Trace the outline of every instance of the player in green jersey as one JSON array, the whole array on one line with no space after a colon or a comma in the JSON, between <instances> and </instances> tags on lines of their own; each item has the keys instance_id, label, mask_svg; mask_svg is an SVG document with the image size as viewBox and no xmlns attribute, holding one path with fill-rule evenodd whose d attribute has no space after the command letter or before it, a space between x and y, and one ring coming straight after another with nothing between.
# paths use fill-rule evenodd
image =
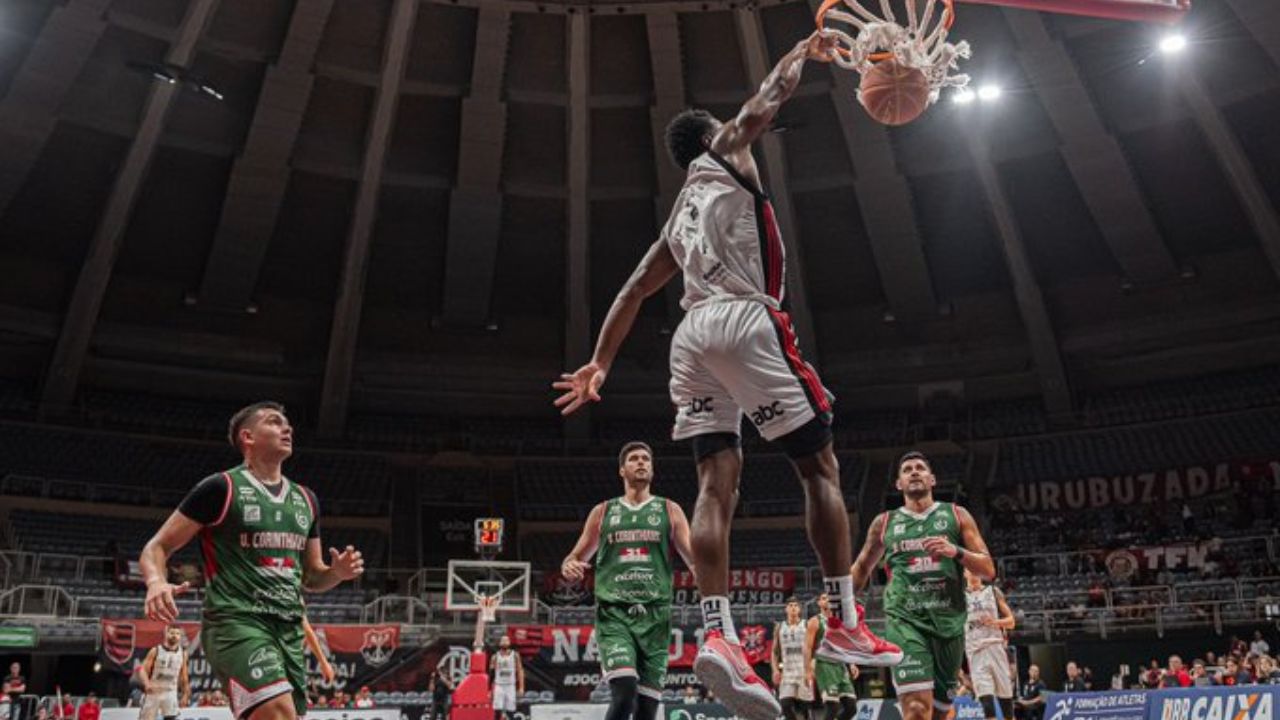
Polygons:
<instances>
[{"instance_id":1,"label":"player in green jersey","mask_svg":"<svg viewBox=\"0 0 1280 720\"><path fill-rule=\"evenodd\" d=\"M857 712L856 695L853 683L859 675L857 665L837 662L818 656L816 652L829 628L829 622L833 615L827 593L822 593L817 597L818 614L808 620L804 649L805 666L808 674L808 684L817 688L817 699L824 708L824 720L850 720Z\"/></svg>"},{"instance_id":2,"label":"player in green jersey","mask_svg":"<svg viewBox=\"0 0 1280 720\"><path fill-rule=\"evenodd\" d=\"M957 672L963 659L967 610L962 573L966 568L981 579L994 579L994 564L977 525L970 513L960 506L933 500L933 489L937 483L927 457L912 450L899 459L896 488L903 493L904 507L879 514L873 521L861 551L851 570L856 587L864 587L882 556L889 579L883 596L887 622L885 638L903 648L904 660L891 671L904 720L928 720L931 707L934 720L942 720L948 712L955 693Z\"/></svg>"},{"instance_id":3,"label":"player in green jersey","mask_svg":"<svg viewBox=\"0 0 1280 720\"><path fill-rule=\"evenodd\" d=\"M189 583L170 584L166 576L167 559L200 534L207 581L200 634L205 653L228 695L235 720L295 720L306 712L306 680L303 656L303 590L320 593L363 574L363 556L351 546L340 552L331 547L326 565L319 536L317 500L312 492L283 476L280 466L292 454L292 429L281 405L262 401L241 409L229 420L229 442L243 455L244 464L211 476L197 484L142 551L140 561L147 588L145 611L151 619L171 623L179 613L174 598L189 590Z\"/></svg>"},{"instance_id":4,"label":"player in green jersey","mask_svg":"<svg viewBox=\"0 0 1280 720\"><path fill-rule=\"evenodd\" d=\"M689 524L683 511L676 502L650 494L654 470L651 448L641 441L628 442L619 454L619 473L624 485L624 495L598 504L589 514L579 540L562 564L561 573L569 579L582 579L589 568L588 559L595 553L595 594L597 602L595 632L604 678L609 684L612 698L605 720L654 720L664 687L670 639L670 612L673 589L672 548L693 568Z\"/></svg>"}]
</instances>

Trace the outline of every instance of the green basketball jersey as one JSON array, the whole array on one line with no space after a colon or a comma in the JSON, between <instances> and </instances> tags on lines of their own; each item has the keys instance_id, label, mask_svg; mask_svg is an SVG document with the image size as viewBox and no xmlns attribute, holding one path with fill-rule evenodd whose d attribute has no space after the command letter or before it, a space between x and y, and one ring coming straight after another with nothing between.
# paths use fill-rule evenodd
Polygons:
<instances>
[{"instance_id":1,"label":"green basketball jersey","mask_svg":"<svg viewBox=\"0 0 1280 720\"><path fill-rule=\"evenodd\" d=\"M201 546L205 562L207 585L203 611L206 618L215 619L242 614L267 615L290 622L300 619L303 613L302 588L303 560L309 532L316 518L310 497L302 488L285 478L284 487L279 497L273 495L242 466L223 473L231 485L229 498L219 521L206 526L201 533Z\"/></svg>"},{"instance_id":2,"label":"green basketball jersey","mask_svg":"<svg viewBox=\"0 0 1280 720\"><path fill-rule=\"evenodd\" d=\"M930 537L942 537L958 546L962 545L958 519L952 503L937 502L920 515L901 508L887 512L883 537L885 551L884 562L889 579L884 595L885 614L896 621L906 623L934 636L947 637L963 635L967 611L963 581L963 568L956 559L941 557L935 559L923 550L923 542Z\"/></svg>"},{"instance_id":3,"label":"green basketball jersey","mask_svg":"<svg viewBox=\"0 0 1280 720\"><path fill-rule=\"evenodd\" d=\"M673 590L673 573L670 552L670 521L665 498L652 496L639 506L630 506L621 497L608 501L601 522L599 544L595 562L595 596L600 603L635 604L658 602L670 603Z\"/></svg>"}]
</instances>

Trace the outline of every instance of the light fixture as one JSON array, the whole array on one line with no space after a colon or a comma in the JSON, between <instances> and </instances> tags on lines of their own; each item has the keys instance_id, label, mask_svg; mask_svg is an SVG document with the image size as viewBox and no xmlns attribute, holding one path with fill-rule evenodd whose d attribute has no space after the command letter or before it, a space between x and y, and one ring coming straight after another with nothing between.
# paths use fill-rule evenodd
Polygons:
<instances>
[{"instance_id":1,"label":"light fixture","mask_svg":"<svg viewBox=\"0 0 1280 720\"><path fill-rule=\"evenodd\" d=\"M1184 50L1188 43L1186 37L1181 34L1170 34L1161 39L1158 46L1160 51L1165 54L1173 54L1178 53Z\"/></svg>"},{"instance_id":2,"label":"light fixture","mask_svg":"<svg viewBox=\"0 0 1280 720\"><path fill-rule=\"evenodd\" d=\"M982 86L977 93L979 99L983 101L993 101L999 98L1002 94L1002 90L1000 86L992 84L988 84Z\"/></svg>"},{"instance_id":3,"label":"light fixture","mask_svg":"<svg viewBox=\"0 0 1280 720\"><path fill-rule=\"evenodd\" d=\"M976 95L970 88L963 88L952 94L951 98L954 103L961 104L967 104L976 99Z\"/></svg>"}]
</instances>

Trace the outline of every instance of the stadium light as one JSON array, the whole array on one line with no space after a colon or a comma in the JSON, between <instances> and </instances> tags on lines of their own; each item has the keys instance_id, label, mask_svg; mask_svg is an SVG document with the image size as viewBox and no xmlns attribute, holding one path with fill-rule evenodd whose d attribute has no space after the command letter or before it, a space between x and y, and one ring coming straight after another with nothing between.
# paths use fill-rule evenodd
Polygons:
<instances>
[{"instance_id":1,"label":"stadium light","mask_svg":"<svg viewBox=\"0 0 1280 720\"><path fill-rule=\"evenodd\" d=\"M994 101L1000 98L1002 94L1002 90L1000 86L992 84L982 86L977 93L979 99L983 101Z\"/></svg>"},{"instance_id":2,"label":"stadium light","mask_svg":"<svg viewBox=\"0 0 1280 720\"><path fill-rule=\"evenodd\" d=\"M1171 34L1164 37L1160 42L1158 46L1160 51L1167 55L1175 54L1184 50L1188 43L1186 37L1181 34Z\"/></svg>"},{"instance_id":3,"label":"stadium light","mask_svg":"<svg viewBox=\"0 0 1280 720\"><path fill-rule=\"evenodd\" d=\"M976 94L971 90L967 88L963 88L952 94L951 98L954 103L961 104L967 104L976 99Z\"/></svg>"}]
</instances>

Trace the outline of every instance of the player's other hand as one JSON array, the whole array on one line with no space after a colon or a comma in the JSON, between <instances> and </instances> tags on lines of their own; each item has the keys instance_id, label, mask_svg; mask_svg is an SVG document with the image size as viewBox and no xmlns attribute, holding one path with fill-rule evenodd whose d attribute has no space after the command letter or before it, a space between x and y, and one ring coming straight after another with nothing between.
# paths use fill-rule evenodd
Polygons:
<instances>
[{"instance_id":1,"label":"player's other hand","mask_svg":"<svg viewBox=\"0 0 1280 720\"><path fill-rule=\"evenodd\" d=\"M179 611L176 605L175 597L190 591L190 582L184 582L179 585L174 585L164 581L157 581L148 585L144 606L146 616L152 620L168 623L173 622L177 619Z\"/></svg>"},{"instance_id":2,"label":"player's other hand","mask_svg":"<svg viewBox=\"0 0 1280 720\"><path fill-rule=\"evenodd\" d=\"M810 35L805 42L806 50L806 59L821 62L831 62L834 58L837 46L837 36L829 30L819 29Z\"/></svg>"},{"instance_id":3,"label":"player's other hand","mask_svg":"<svg viewBox=\"0 0 1280 720\"><path fill-rule=\"evenodd\" d=\"M860 673L858 666L854 664L850 664L848 667L851 679L855 680L859 677Z\"/></svg>"},{"instance_id":4,"label":"player's other hand","mask_svg":"<svg viewBox=\"0 0 1280 720\"><path fill-rule=\"evenodd\" d=\"M583 561L571 558L567 558L562 564L561 569L561 574L565 577L572 580L580 580L584 578L586 571L590 568L589 564Z\"/></svg>"},{"instance_id":5,"label":"player's other hand","mask_svg":"<svg viewBox=\"0 0 1280 720\"><path fill-rule=\"evenodd\" d=\"M553 382L552 388L565 392L553 402L555 406L561 409L561 415L566 416L574 412L587 402L600 402L599 390L607 377L607 371L595 362L590 362L572 373L564 373L558 381Z\"/></svg>"},{"instance_id":6,"label":"player's other hand","mask_svg":"<svg viewBox=\"0 0 1280 720\"><path fill-rule=\"evenodd\" d=\"M923 549L932 557L936 558L940 557L955 558L959 552L957 546L944 538L935 536L925 539L922 545Z\"/></svg>"},{"instance_id":7,"label":"player's other hand","mask_svg":"<svg viewBox=\"0 0 1280 720\"><path fill-rule=\"evenodd\" d=\"M999 622L995 618L985 617L979 621L979 625L983 627L999 627Z\"/></svg>"},{"instance_id":8,"label":"player's other hand","mask_svg":"<svg viewBox=\"0 0 1280 720\"><path fill-rule=\"evenodd\" d=\"M331 546L329 550L330 556L330 566L333 572L342 580L353 580L364 573L364 561L361 553L349 545L341 552Z\"/></svg>"}]
</instances>

